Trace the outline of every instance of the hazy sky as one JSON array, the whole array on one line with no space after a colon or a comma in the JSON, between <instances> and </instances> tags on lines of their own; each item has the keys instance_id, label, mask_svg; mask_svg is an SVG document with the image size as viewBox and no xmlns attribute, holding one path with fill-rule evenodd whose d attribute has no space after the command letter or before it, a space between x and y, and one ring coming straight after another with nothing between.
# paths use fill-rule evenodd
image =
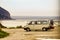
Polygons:
<instances>
[{"instance_id":1,"label":"hazy sky","mask_svg":"<svg viewBox=\"0 0 60 40\"><path fill-rule=\"evenodd\" d=\"M58 14L58 0L0 0L0 6L4 8L10 12L11 16L57 16Z\"/></svg>"}]
</instances>

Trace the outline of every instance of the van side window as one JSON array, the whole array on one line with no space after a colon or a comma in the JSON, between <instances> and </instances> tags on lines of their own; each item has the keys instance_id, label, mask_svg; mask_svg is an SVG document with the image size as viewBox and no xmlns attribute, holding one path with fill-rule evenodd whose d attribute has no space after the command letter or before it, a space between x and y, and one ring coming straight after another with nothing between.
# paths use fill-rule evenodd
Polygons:
<instances>
[{"instance_id":1,"label":"van side window","mask_svg":"<svg viewBox=\"0 0 60 40\"><path fill-rule=\"evenodd\" d=\"M37 22L37 24L41 24L41 22Z\"/></svg>"},{"instance_id":2,"label":"van side window","mask_svg":"<svg viewBox=\"0 0 60 40\"><path fill-rule=\"evenodd\" d=\"M42 22L42 24L47 24L47 22Z\"/></svg>"},{"instance_id":3,"label":"van side window","mask_svg":"<svg viewBox=\"0 0 60 40\"><path fill-rule=\"evenodd\" d=\"M35 24L37 24L37 21L35 21Z\"/></svg>"},{"instance_id":4,"label":"van side window","mask_svg":"<svg viewBox=\"0 0 60 40\"><path fill-rule=\"evenodd\" d=\"M32 22L32 24L35 24L35 22Z\"/></svg>"}]
</instances>

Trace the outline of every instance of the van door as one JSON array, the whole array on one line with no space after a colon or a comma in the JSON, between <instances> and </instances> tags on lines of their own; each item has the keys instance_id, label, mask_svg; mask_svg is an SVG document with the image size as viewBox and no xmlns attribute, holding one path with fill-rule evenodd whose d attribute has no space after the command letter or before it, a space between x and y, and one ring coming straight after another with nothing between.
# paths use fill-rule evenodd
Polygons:
<instances>
[{"instance_id":1,"label":"van door","mask_svg":"<svg viewBox=\"0 0 60 40\"><path fill-rule=\"evenodd\" d=\"M29 26L30 30L34 30L34 28L35 22L33 20L31 23L30 21L28 28Z\"/></svg>"},{"instance_id":2,"label":"van door","mask_svg":"<svg viewBox=\"0 0 60 40\"><path fill-rule=\"evenodd\" d=\"M35 21L34 29L36 30L40 30L41 28L41 22L37 21L36 23Z\"/></svg>"}]
</instances>

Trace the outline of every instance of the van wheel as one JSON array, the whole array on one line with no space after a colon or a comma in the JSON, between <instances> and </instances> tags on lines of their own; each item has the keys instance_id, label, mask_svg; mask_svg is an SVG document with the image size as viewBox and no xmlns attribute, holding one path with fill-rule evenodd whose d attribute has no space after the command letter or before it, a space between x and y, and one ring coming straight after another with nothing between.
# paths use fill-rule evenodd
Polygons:
<instances>
[{"instance_id":1,"label":"van wheel","mask_svg":"<svg viewBox=\"0 0 60 40\"><path fill-rule=\"evenodd\" d=\"M31 31L28 27L26 30L27 31Z\"/></svg>"},{"instance_id":2,"label":"van wheel","mask_svg":"<svg viewBox=\"0 0 60 40\"><path fill-rule=\"evenodd\" d=\"M47 31L47 28L45 27L42 28L43 31Z\"/></svg>"}]
</instances>

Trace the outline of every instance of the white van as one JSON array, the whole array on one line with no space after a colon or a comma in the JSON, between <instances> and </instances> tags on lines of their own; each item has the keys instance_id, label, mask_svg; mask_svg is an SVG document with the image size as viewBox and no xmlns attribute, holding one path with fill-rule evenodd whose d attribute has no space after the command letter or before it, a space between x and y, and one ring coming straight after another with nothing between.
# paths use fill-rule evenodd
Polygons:
<instances>
[{"instance_id":1,"label":"white van","mask_svg":"<svg viewBox=\"0 0 60 40\"><path fill-rule=\"evenodd\" d=\"M45 21L41 20L43 21L30 21L25 27L24 25L24 30L28 31L35 30L41 30L46 31L51 28L48 26L50 26L49 23L50 25L49 21Z\"/></svg>"}]
</instances>

